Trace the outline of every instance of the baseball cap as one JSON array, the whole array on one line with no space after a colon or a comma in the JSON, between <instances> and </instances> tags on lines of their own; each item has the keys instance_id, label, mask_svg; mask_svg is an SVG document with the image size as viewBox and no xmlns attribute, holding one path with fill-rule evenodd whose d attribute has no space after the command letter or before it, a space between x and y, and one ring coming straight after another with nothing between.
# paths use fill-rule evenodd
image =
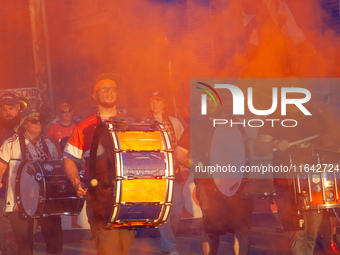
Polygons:
<instances>
[{"instance_id":1,"label":"baseball cap","mask_svg":"<svg viewBox=\"0 0 340 255\"><path fill-rule=\"evenodd\" d=\"M116 84L118 81L119 80L119 76L117 74L113 73L105 73L98 76L97 77L94 84L95 84L94 87L93 93L94 93L100 88L102 84L108 81L113 82L115 86L117 86Z\"/></svg>"},{"instance_id":2,"label":"baseball cap","mask_svg":"<svg viewBox=\"0 0 340 255\"><path fill-rule=\"evenodd\" d=\"M164 94L163 96L160 92L156 91L157 92L152 92L151 96L150 96L149 100L155 99L158 100L163 100L164 102Z\"/></svg>"},{"instance_id":3,"label":"baseball cap","mask_svg":"<svg viewBox=\"0 0 340 255\"><path fill-rule=\"evenodd\" d=\"M72 108L72 106L68 103L64 102L66 103L61 103L59 106L59 111L61 111L65 108L73 109Z\"/></svg>"},{"instance_id":4,"label":"baseball cap","mask_svg":"<svg viewBox=\"0 0 340 255\"><path fill-rule=\"evenodd\" d=\"M32 117L40 116L40 114L37 109L33 107L31 107L24 109L20 114L20 123L15 129L16 133L20 127L26 120Z\"/></svg>"},{"instance_id":5,"label":"baseball cap","mask_svg":"<svg viewBox=\"0 0 340 255\"><path fill-rule=\"evenodd\" d=\"M4 93L4 94L0 96L0 106L3 105L9 105L13 106L20 103L19 102L19 101L16 95L10 92L8 92Z\"/></svg>"}]
</instances>

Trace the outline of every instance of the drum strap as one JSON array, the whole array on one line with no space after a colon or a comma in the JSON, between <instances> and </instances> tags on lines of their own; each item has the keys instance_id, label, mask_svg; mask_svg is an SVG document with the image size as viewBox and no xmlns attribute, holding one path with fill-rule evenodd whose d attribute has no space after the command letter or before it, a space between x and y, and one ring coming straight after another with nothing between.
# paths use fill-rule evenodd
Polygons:
<instances>
[{"instance_id":1,"label":"drum strap","mask_svg":"<svg viewBox=\"0 0 340 255\"><path fill-rule=\"evenodd\" d=\"M99 110L96 114L96 117L98 121L98 124L106 121L103 119L102 118L100 115L100 114ZM116 111L116 114L113 116L110 117L119 116L124 116L126 115L119 113L121 112Z\"/></svg>"},{"instance_id":2,"label":"drum strap","mask_svg":"<svg viewBox=\"0 0 340 255\"><path fill-rule=\"evenodd\" d=\"M99 110L96 115L96 117L98 121L98 123L102 123L103 121L100 116Z\"/></svg>"},{"instance_id":3,"label":"drum strap","mask_svg":"<svg viewBox=\"0 0 340 255\"><path fill-rule=\"evenodd\" d=\"M27 155L27 151L28 153L27 147L25 143L25 139L24 133L19 132L19 139L20 149L22 153L22 158L24 161L28 160ZM46 158L47 159L51 159L51 157L50 153L48 149L48 147L43 137L40 137L41 142L43 147L42 149L35 145L35 144L31 142L35 147L43 153Z\"/></svg>"},{"instance_id":4,"label":"drum strap","mask_svg":"<svg viewBox=\"0 0 340 255\"><path fill-rule=\"evenodd\" d=\"M27 147L26 147L24 134L21 132L19 132L19 140L20 148L22 155L23 162L24 161L28 160L27 159Z\"/></svg>"},{"instance_id":5,"label":"drum strap","mask_svg":"<svg viewBox=\"0 0 340 255\"><path fill-rule=\"evenodd\" d=\"M168 132L171 142L172 148L175 148L177 146L177 142L176 137L175 130L172 123L168 117L163 115L163 121Z\"/></svg>"}]
</instances>

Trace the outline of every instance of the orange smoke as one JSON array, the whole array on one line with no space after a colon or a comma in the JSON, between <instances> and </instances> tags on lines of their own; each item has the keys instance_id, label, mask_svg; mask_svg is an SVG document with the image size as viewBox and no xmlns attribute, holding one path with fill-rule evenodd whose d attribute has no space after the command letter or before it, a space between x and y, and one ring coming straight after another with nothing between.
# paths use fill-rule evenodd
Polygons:
<instances>
[{"instance_id":1,"label":"orange smoke","mask_svg":"<svg viewBox=\"0 0 340 255\"><path fill-rule=\"evenodd\" d=\"M193 0L181 1L143 0L137 1L128 0L124 1L103 1L99 2L87 1L45 1L46 13L46 30L50 55L50 63L54 99L56 106L61 101L69 101L74 103L76 111L84 115L95 110L89 106L90 97L95 77L100 73L111 72L118 73L121 78L118 87L119 99L118 108L138 117L145 113L149 95L154 91L161 91L167 95L168 104L173 107L175 102L180 113L189 100L189 88L190 78L199 77L282 77L287 73L295 73L301 77L338 77L340 68L338 53L339 40L335 32L325 25L324 19L330 15L322 9L320 1L264 0L257 1L245 0ZM28 4L15 5L10 1L3 1L1 4L7 26L2 28L4 41L0 45L0 52L4 60L2 65L1 86L34 86L35 78L32 51L32 38L30 34Z\"/></svg>"}]
</instances>

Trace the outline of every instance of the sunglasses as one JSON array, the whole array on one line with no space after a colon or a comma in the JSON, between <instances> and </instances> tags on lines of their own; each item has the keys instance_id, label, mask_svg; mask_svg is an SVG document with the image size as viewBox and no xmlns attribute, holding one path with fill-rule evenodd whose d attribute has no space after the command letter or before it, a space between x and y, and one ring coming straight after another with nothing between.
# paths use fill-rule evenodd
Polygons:
<instances>
[{"instance_id":1,"label":"sunglasses","mask_svg":"<svg viewBox=\"0 0 340 255\"><path fill-rule=\"evenodd\" d=\"M73 111L70 109L64 109L66 110L62 110L59 112L63 113L67 113Z\"/></svg>"},{"instance_id":2,"label":"sunglasses","mask_svg":"<svg viewBox=\"0 0 340 255\"><path fill-rule=\"evenodd\" d=\"M105 87L98 90L102 93L106 93L111 92L112 93L116 92L116 88L114 87Z\"/></svg>"},{"instance_id":3,"label":"sunglasses","mask_svg":"<svg viewBox=\"0 0 340 255\"><path fill-rule=\"evenodd\" d=\"M40 122L41 124L41 120L39 118L37 119L32 119L27 121L30 122L33 124L38 124Z\"/></svg>"}]
</instances>

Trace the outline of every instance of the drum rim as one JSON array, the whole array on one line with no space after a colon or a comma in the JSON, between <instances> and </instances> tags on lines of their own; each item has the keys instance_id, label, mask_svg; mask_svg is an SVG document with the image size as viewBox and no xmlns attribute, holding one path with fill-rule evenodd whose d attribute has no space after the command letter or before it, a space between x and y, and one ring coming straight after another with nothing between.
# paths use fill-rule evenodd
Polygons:
<instances>
[{"instance_id":1,"label":"drum rim","mask_svg":"<svg viewBox=\"0 0 340 255\"><path fill-rule=\"evenodd\" d=\"M41 215L37 212L42 212L42 209L45 207L41 204L44 204L44 200L39 199L42 195L46 196L43 194L41 194L41 190L43 190L41 186L41 182L38 182L38 195L39 193L37 206L34 213L32 215L28 214L24 206L23 201L21 198L21 184L20 186L22 173L26 166L31 165L36 165L36 162L40 162L38 161L23 161L18 168L18 169L15 181L16 182L15 189L15 196L17 199L17 204L19 208L19 210L24 217L30 217L35 218L37 215ZM36 167L33 168L36 170ZM40 165L39 168L41 170ZM42 174L41 171L40 174Z\"/></svg>"}]
</instances>

